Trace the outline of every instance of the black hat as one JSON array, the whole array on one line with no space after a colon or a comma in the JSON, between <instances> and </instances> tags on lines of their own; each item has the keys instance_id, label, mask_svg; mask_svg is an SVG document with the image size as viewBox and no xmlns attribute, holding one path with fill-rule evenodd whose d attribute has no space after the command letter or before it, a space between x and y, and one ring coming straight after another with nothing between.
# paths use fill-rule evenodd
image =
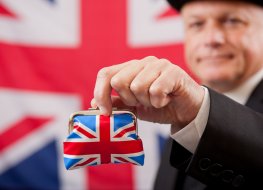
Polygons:
<instances>
[{"instance_id":1,"label":"black hat","mask_svg":"<svg viewBox=\"0 0 263 190\"><path fill-rule=\"evenodd\" d=\"M187 3L192 1L194 0L167 0L171 6L177 10L178 11L180 11L183 6ZM259 0L243 0L243 2L252 3L263 7L263 2Z\"/></svg>"}]
</instances>

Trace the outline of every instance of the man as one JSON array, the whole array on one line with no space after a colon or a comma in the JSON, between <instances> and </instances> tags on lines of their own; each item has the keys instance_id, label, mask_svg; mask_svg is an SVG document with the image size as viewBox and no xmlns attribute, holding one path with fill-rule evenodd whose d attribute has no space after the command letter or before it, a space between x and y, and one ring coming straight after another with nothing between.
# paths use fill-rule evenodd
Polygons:
<instances>
[{"instance_id":1,"label":"man","mask_svg":"<svg viewBox=\"0 0 263 190\"><path fill-rule=\"evenodd\" d=\"M261 9L262 3L249 1L256 4L252 7L249 5L238 2L206 2L176 1L170 0L171 5L177 10L181 12L185 23L186 39L185 45L186 53L186 59L189 66L198 77L202 83L226 95L240 103L252 108L259 112L263 113L263 85L262 78L263 74L262 69L263 58L259 52L262 47L262 37L257 35L262 29L262 12L257 15L258 9ZM169 159L173 140L169 139L165 148L160 167L155 182L155 189L210 189L216 189L213 186L205 187L205 185L190 177L170 166ZM231 175L228 181L221 176L223 167L220 163L217 163L210 168L210 172L214 173L212 178L227 181L228 184L235 183L242 183L243 177L229 167L227 172ZM238 176L236 182L232 176ZM245 148L243 153L249 154ZM231 56L237 57L232 60ZM219 56L230 56L229 58ZM209 178L210 173L205 177ZM214 55L214 57L206 57ZM225 146L232 146L230 144Z\"/></svg>"},{"instance_id":2,"label":"man","mask_svg":"<svg viewBox=\"0 0 263 190\"><path fill-rule=\"evenodd\" d=\"M101 69L98 74L94 91L94 98L91 103L92 107L99 107L101 114L110 115L113 107L128 107L135 109L140 119L154 122L171 124L172 147L171 151L171 163L182 172L193 177L185 179L185 175L177 175L175 170L170 176L170 167L166 167L167 172L160 172L161 183L157 182L156 187L172 180L173 184L169 188L188 189L193 183L193 188L205 188L205 184L212 189L263 189L263 182L259 179L263 178L263 115L258 112L263 112L263 69L263 55L261 51L263 47L263 9L261 3L244 1L170 1L170 3L182 13L185 25L185 58L190 68L200 79L202 86L198 84L180 68L166 59L159 59L152 56L139 60L133 60L117 65ZM232 97L236 96L236 100L254 109L248 108L217 92L226 93ZM112 88L118 93L118 97L111 97Z\"/></svg>"}]
</instances>

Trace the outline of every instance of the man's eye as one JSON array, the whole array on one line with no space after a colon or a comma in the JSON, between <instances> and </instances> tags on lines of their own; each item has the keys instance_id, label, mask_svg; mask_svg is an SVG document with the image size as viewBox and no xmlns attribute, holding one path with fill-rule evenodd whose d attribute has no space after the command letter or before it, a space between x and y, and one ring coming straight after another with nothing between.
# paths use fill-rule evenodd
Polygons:
<instances>
[{"instance_id":1,"label":"man's eye","mask_svg":"<svg viewBox=\"0 0 263 190\"><path fill-rule=\"evenodd\" d=\"M223 21L223 22L228 25L235 25L243 23L242 22L240 19L236 18L228 18Z\"/></svg>"},{"instance_id":2,"label":"man's eye","mask_svg":"<svg viewBox=\"0 0 263 190\"><path fill-rule=\"evenodd\" d=\"M199 21L201 22L198 21L196 22L194 22L189 24L189 28L197 29L201 27L202 27L203 23L204 22Z\"/></svg>"}]
</instances>

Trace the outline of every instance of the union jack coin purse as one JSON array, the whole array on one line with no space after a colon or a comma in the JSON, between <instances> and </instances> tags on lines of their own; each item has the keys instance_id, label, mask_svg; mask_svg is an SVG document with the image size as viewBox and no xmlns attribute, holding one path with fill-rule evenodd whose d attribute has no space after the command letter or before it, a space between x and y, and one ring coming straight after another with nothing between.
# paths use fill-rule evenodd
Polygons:
<instances>
[{"instance_id":1,"label":"union jack coin purse","mask_svg":"<svg viewBox=\"0 0 263 190\"><path fill-rule=\"evenodd\" d=\"M96 109L88 109L90 110L76 112L71 115L69 121L69 134L63 143L64 153L64 163L67 170L77 169L82 167L89 166L112 163L116 164L121 163L129 163L141 166L144 164L144 153L142 141L138 135L137 122L135 114L126 110L114 110L111 116L100 115L100 111Z\"/></svg>"}]
</instances>

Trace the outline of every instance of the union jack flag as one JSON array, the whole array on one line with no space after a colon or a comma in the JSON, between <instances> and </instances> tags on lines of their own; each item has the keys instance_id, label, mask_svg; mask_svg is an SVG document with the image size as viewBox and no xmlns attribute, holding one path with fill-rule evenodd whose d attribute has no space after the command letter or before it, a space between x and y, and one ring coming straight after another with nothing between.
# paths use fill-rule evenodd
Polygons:
<instances>
[{"instance_id":1,"label":"union jack flag","mask_svg":"<svg viewBox=\"0 0 263 190\"><path fill-rule=\"evenodd\" d=\"M115 114L111 116L95 115L78 115L73 118L73 129L67 138L64 143L64 161L66 169L70 170L86 166L98 165L106 163L130 163L142 166L144 163L144 154L142 142L136 133L136 128L134 119L132 115L127 113L123 113L119 114Z\"/></svg>"},{"instance_id":2,"label":"union jack flag","mask_svg":"<svg viewBox=\"0 0 263 190\"><path fill-rule=\"evenodd\" d=\"M93 97L93 89L97 71L103 67L137 58L142 58L148 55L153 55L166 58L186 69L182 55L183 29L180 15L172 11L165 0L131 0L22 0L0 0L0 116L0 189L6 189L69 190L73 189L84 190L105 189L124 190L131 190L152 189L160 157L161 148L170 131L170 127L154 123L138 120L139 134L143 142L144 153L151 156L146 156L142 168L132 164L104 164L94 167L85 167L67 172L63 158L63 141L67 135L66 125L69 114L77 110L84 110L88 108Z\"/></svg>"}]
</instances>

